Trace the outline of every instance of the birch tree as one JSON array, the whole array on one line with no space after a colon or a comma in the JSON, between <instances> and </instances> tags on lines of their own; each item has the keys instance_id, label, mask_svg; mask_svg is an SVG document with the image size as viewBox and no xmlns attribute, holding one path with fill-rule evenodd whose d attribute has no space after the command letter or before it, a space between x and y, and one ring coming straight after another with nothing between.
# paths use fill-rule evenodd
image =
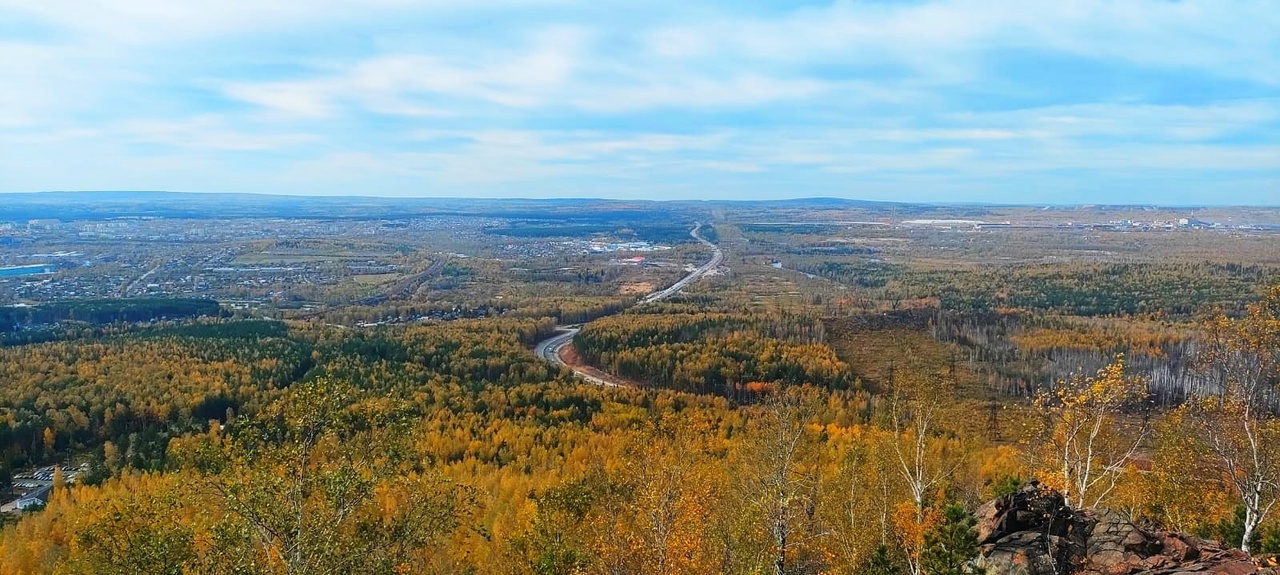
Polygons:
<instances>
[{"instance_id":1,"label":"birch tree","mask_svg":"<svg viewBox=\"0 0 1280 575\"><path fill-rule=\"evenodd\" d=\"M1244 507L1244 528L1240 547L1247 552L1259 525L1271 515L1280 499L1280 422L1277 416L1280 401L1277 386L1280 381L1280 284L1269 289L1265 298L1249 307L1245 316L1233 320L1220 314L1203 325L1203 345L1196 362L1214 395L1191 403L1204 437Z\"/></svg>"},{"instance_id":2,"label":"birch tree","mask_svg":"<svg viewBox=\"0 0 1280 575\"><path fill-rule=\"evenodd\" d=\"M814 441L813 434L805 428L812 422L821 406L819 395L811 388L786 388L779 394L768 399L763 406L751 441L752 447L748 455L746 479L753 506L764 524L762 529L770 538L769 571L775 575L783 575L794 571L800 550L822 534L815 524L818 484L816 473L808 461Z\"/></svg>"},{"instance_id":3,"label":"birch tree","mask_svg":"<svg viewBox=\"0 0 1280 575\"><path fill-rule=\"evenodd\" d=\"M1068 505L1080 507L1097 507L1112 493L1127 464L1131 462L1148 432L1146 420L1134 422L1127 429L1119 422L1126 409L1141 407L1148 396L1144 379L1127 375L1124 354L1118 354L1112 363L1101 369L1093 377L1080 374L1057 382L1049 389L1037 394L1035 404L1043 420L1045 462L1056 476L1047 479L1061 489Z\"/></svg>"},{"instance_id":4,"label":"birch tree","mask_svg":"<svg viewBox=\"0 0 1280 575\"><path fill-rule=\"evenodd\" d=\"M933 514L929 514L930 495L938 490L948 478L952 477L961 464L959 454L948 448L948 442L938 437L944 417L955 400L954 383L938 374L909 374L896 370L891 377L892 386L889 397L890 419L896 439L892 444L898 471L911 497L914 522L910 529L898 529L909 534L904 543L910 575L919 575L921 571L919 553L923 544L923 534L928 528Z\"/></svg>"}]
</instances>

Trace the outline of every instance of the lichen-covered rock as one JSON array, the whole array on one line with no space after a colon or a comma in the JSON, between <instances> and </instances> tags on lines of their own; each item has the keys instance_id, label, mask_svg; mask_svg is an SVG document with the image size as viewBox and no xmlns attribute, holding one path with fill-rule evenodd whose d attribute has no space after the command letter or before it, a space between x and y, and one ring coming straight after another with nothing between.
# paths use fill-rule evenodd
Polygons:
<instances>
[{"instance_id":1,"label":"lichen-covered rock","mask_svg":"<svg viewBox=\"0 0 1280 575\"><path fill-rule=\"evenodd\" d=\"M1263 557L1256 561L1242 551L1226 548L1221 544L1178 533L1148 530L1136 525L1120 514L1109 510L1074 510L1067 507L1063 497L1054 491L1033 483L1016 492L982 505L976 513L981 555L977 561L991 575L1280 575Z\"/></svg>"}]
</instances>

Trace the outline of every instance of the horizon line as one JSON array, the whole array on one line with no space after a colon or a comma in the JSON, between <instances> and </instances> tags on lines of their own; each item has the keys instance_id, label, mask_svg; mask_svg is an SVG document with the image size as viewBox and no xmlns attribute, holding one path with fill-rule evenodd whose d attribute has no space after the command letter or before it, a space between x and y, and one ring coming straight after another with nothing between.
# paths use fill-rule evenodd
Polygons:
<instances>
[{"instance_id":1,"label":"horizon line","mask_svg":"<svg viewBox=\"0 0 1280 575\"><path fill-rule=\"evenodd\" d=\"M1280 209L1280 202L1273 204L1179 204L1127 203L1107 204L1094 202L1082 203L1045 202L1025 203L1012 203L969 201L945 201L877 200L838 196L793 196L763 199L620 198L581 196L539 196L474 197L455 195L416 196L364 194L306 194L232 191L153 190L0 190L0 196L31 196L59 194L164 194L198 196L248 196L268 198L355 200L361 199L394 200L465 200L485 202L518 201L560 201L643 202L669 204L690 203L715 204L742 204L817 201L837 201L873 204L911 206L945 206L1043 208L1051 207L1064 208L1153 208L1186 209L1261 208Z\"/></svg>"}]
</instances>

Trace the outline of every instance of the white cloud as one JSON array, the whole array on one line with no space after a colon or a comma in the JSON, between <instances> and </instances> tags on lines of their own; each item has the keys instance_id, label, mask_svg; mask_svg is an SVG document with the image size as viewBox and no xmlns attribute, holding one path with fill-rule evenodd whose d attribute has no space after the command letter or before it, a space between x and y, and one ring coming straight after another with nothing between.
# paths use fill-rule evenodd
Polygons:
<instances>
[{"instance_id":1,"label":"white cloud","mask_svg":"<svg viewBox=\"0 0 1280 575\"><path fill-rule=\"evenodd\" d=\"M323 186L327 182L393 181L404 189L495 189L535 180L549 189L566 182L599 181L600 190L666 190L703 179L766 186L773 174L816 186L936 173L1004 181L1062 170L1102 173L1126 169L1163 173L1275 171L1280 95L1280 1L1222 4L1208 0L1017 2L1012 0L846 1L795 9L756 6L754 16L734 3L575 3L568 0L507 0L459 3L440 0L274 0L254 3L207 0L0 0L0 19L11 15L49 28L0 45L0 141L44 153L42 161L8 162L7 169L76 174L71 183L99 178L140 185L194 178L247 186ZM1056 76L1063 61L1112 72L1107 85L1079 89L1089 78ZM236 151L255 150L250 177L234 178ZM1058 56L1042 70L1008 69L1006 59L1016 57L1023 68L1047 52ZM129 146L153 143L149 158L129 158ZM154 167L146 177L128 171Z\"/></svg>"},{"instance_id":2,"label":"white cloud","mask_svg":"<svg viewBox=\"0 0 1280 575\"><path fill-rule=\"evenodd\" d=\"M981 113L964 112L949 114L946 119L958 123L976 127L983 126L999 130L1009 130L1034 138L1075 138L1094 137L1194 141L1207 140L1226 136L1280 120L1280 99L1251 99L1217 102L1199 106L1138 104L1082 104L1039 107L1008 111Z\"/></svg>"},{"instance_id":3,"label":"white cloud","mask_svg":"<svg viewBox=\"0 0 1280 575\"><path fill-rule=\"evenodd\" d=\"M1271 9L1258 2L1223 11L1199 0L1171 4L1160 0L1126 2L1024 3L1007 0L948 0L921 4L842 2L765 19L725 16L662 27L631 30L605 19L574 27L547 24L521 44L496 37L463 54L406 51L374 55L345 66L342 71L288 84L233 83L226 92L233 97L278 108L275 101L305 94L301 112L316 111L315 100L349 102L376 113L428 116L468 113L468 101L519 109L567 107L593 113L614 114L657 109L751 108L786 102L838 99L851 106L913 101L938 107L949 104L937 88L990 81L989 57L998 51L1042 50L1165 70L1182 70L1280 85L1280 34L1280 4ZM865 79L834 78L821 71L833 67L872 71ZM462 102L438 102L442 96Z\"/></svg>"},{"instance_id":4,"label":"white cloud","mask_svg":"<svg viewBox=\"0 0 1280 575\"><path fill-rule=\"evenodd\" d=\"M699 134L695 135L650 133L623 137L605 132L490 130L473 131L421 130L409 134L410 139L426 142L462 142L443 154L499 155L533 161L613 163L643 157L659 157L682 152L719 150L730 144L730 135L721 133Z\"/></svg>"},{"instance_id":5,"label":"white cloud","mask_svg":"<svg viewBox=\"0 0 1280 575\"><path fill-rule=\"evenodd\" d=\"M749 106L813 97L828 89L828 83L812 78L783 78L752 72L713 73L623 61L613 62L590 56L593 35L583 30L558 26L539 31L522 47L505 47L454 59L428 54L386 54L362 60L338 73L294 82L233 83L223 90L227 96L281 112L316 117L331 115L340 103L356 104L358 110L395 115L449 116L443 106L452 105L468 109L480 103L508 108L569 108L600 113L616 113L659 108L695 108Z\"/></svg>"},{"instance_id":6,"label":"white cloud","mask_svg":"<svg viewBox=\"0 0 1280 575\"><path fill-rule=\"evenodd\" d=\"M247 84L231 84L224 89L226 95L232 98L256 105L282 115L309 118L322 118L330 116L334 113L335 107L329 94L330 90L323 82L266 82Z\"/></svg>"},{"instance_id":7,"label":"white cloud","mask_svg":"<svg viewBox=\"0 0 1280 575\"><path fill-rule=\"evenodd\" d=\"M211 0L0 0L0 14L4 11L28 15L88 39L137 46L198 42L214 38L278 32L292 32L303 28L334 23L377 27L380 20L425 12L448 13L498 11L521 5L557 5L563 0L478 0L466 2L443 0L284 0L251 1Z\"/></svg>"},{"instance_id":8,"label":"white cloud","mask_svg":"<svg viewBox=\"0 0 1280 575\"><path fill-rule=\"evenodd\" d=\"M558 27L538 34L530 50L505 50L480 55L468 61L454 61L428 54L403 54L381 55L360 61L339 73L306 80L287 82L238 82L227 85L223 91L229 97L264 107L278 113L310 117L330 117L342 105L356 104L361 110L384 114L428 117L454 115L451 110L423 101L428 96L456 98L519 108L543 105L567 80L575 65L574 55L582 41L583 34L576 30Z\"/></svg>"},{"instance_id":9,"label":"white cloud","mask_svg":"<svg viewBox=\"0 0 1280 575\"><path fill-rule=\"evenodd\" d=\"M317 135L302 133L254 133L229 128L221 118L206 116L179 121L136 120L126 121L114 131L115 137L123 137L132 143L162 144L174 147L213 150L242 151L260 151L287 148L318 140Z\"/></svg>"},{"instance_id":10,"label":"white cloud","mask_svg":"<svg viewBox=\"0 0 1280 575\"><path fill-rule=\"evenodd\" d=\"M111 67L111 54L76 46L52 45L28 42L0 42L0 110L0 127L37 126L93 108L96 99L107 87L138 80L136 74Z\"/></svg>"},{"instance_id":11,"label":"white cloud","mask_svg":"<svg viewBox=\"0 0 1280 575\"><path fill-rule=\"evenodd\" d=\"M692 162L691 168L716 171L740 173L760 173L766 171L766 167L761 165L747 162L713 161L703 161L699 162Z\"/></svg>"},{"instance_id":12,"label":"white cloud","mask_svg":"<svg viewBox=\"0 0 1280 575\"><path fill-rule=\"evenodd\" d=\"M828 63L906 66L927 81L949 83L978 80L985 73L982 56L993 50L1045 50L1170 70L1193 69L1203 73L1280 85L1280 3L1270 1L1224 4L1209 0L1166 1L1162 0L1039 2L1007 0L945 0L937 2L905 3L842 1L830 5L798 10L780 18L726 18L699 23L677 25L649 33L655 52L679 43L664 39L697 38L700 46L715 46L714 55L743 62Z\"/></svg>"},{"instance_id":13,"label":"white cloud","mask_svg":"<svg viewBox=\"0 0 1280 575\"><path fill-rule=\"evenodd\" d=\"M829 84L820 80L803 78L795 79L771 77L753 73L744 73L722 78L703 77L695 73L680 76L656 73L637 78L631 83L622 83L609 86L585 86L575 95L568 95L566 99L576 107L587 111L612 113L660 108L674 108L697 109L731 107L756 107L773 103L800 100L818 95L829 89Z\"/></svg>"}]
</instances>

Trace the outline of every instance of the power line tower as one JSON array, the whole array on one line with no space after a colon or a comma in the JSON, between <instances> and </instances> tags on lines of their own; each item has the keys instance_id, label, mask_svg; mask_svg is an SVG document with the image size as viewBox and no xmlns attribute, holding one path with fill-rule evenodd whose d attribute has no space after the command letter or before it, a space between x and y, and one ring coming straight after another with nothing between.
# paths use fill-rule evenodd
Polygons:
<instances>
[{"instance_id":1,"label":"power line tower","mask_svg":"<svg viewBox=\"0 0 1280 575\"><path fill-rule=\"evenodd\" d=\"M993 402L987 405L988 412L987 433L989 441L1000 441L1001 437L999 419L999 414L1001 407L999 403Z\"/></svg>"}]
</instances>

